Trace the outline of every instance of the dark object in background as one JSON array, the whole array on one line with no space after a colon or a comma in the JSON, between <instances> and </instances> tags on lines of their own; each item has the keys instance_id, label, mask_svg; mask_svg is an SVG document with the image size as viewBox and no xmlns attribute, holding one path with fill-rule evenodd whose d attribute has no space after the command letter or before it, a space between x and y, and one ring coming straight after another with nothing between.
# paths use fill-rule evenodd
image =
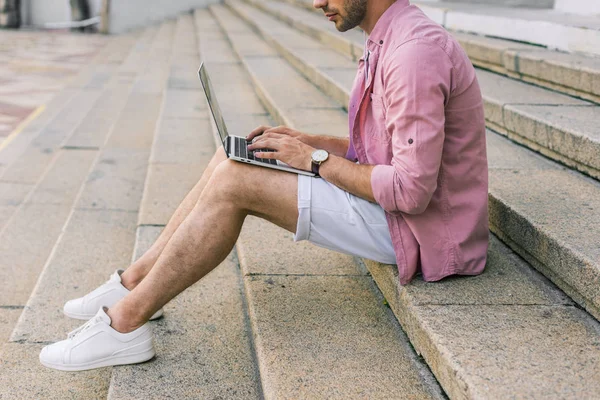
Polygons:
<instances>
[{"instance_id":1,"label":"dark object in background","mask_svg":"<svg viewBox=\"0 0 600 400\"><path fill-rule=\"evenodd\" d=\"M21 24L20 7L20 0L0 0L0 28L19 28Z\"/></svg>"},{"instance_id":2,"label":"dark object in background","mask_svg":"<svg viewBox=\"0 0 600 400\"><path fill-rule=\"evenodd\" d=\"M88 0L70 0L72 19L72 21L82 21L91 18L91 12ZM93 27L83 27L81 28L73 28L74 31L81 31L81 32L93 30Z\"/></svg>"}]
</instances>

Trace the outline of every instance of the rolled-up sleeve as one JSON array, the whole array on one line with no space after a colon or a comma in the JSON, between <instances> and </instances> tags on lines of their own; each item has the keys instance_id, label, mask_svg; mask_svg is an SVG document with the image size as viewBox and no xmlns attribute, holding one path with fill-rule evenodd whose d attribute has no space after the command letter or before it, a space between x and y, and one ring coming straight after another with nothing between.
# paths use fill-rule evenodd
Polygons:
<instances>
[{"instance_id":1,"label":"rolled-up sleeve","mask_svg":"<svg viewBox=\"0 0 600 400\"><path fill-rule=\"evenodd\" d=\"M392 156L391 165L378 165L374 167L371 177L371 185L375 199L387 212L395 214L399 212L411 214L418 214L425 211L437 187L437 181L443 152L445 117L445 105L450 95L452 74L452 63L440 45L423 39L416 39L398 46L382 65L384 69L384 98L386 105L385 127L391 134Z\"/></svg>"}]
</instances>

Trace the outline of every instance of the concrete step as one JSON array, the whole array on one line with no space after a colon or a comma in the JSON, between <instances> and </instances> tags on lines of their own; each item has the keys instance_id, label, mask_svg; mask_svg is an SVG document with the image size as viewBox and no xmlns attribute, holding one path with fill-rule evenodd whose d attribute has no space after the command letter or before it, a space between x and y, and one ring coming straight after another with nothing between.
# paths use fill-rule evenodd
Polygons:
<instances>
[{"instance_id":1,"label":"concrete step","mask_svg":"<svg viewBox=\"0 0 600 400\"><path fill-rule=\"evenodd\" d=\"M600 104L600 57L555 51L517 42L461 32L451 31L453 35L466 51L474 65L521 80L584 99Z\"/></svg>"},{"instance_id":2,"label":"concrete step","mask_svg":"<svg viewBox=\"0 0 600 400\"><path fill-rule=\"evenodd\" d=\"M22 191L29 191L29 194L8 221L5 227L0 233L0 274L3 278L0 284L0 347L7 341L35 285L41 271L56 242L69 215L77 194L88 173L91 166L97 155L97 150L70 150L60 152L38 185L31 190L30 185L0 182L0 187L6 193L15 195Z\"/></svg>"},{"instance_id":3,"label":"concrete step","mask_svg":"<svg viewBox=\"0 0 600 400\"><path fill-rule=\"evenodd\" d=\"M0 285L0 347L9 337L33 289L41 271L56 242L69 215L82 185L87 179L91 168L99 154L98 147L89 144L103 143L110 132L112 123L106 124L101 121L115 120L113 113L120 113L119 109L113 106L107 106L100 100L124 102L114 97L117 87L126 100L133 75L123 78L115 75L104 78L106 87L94 106L82 120L73 113L58 113L54 123L41 115L42 121L34 120L31 125L36 125L40 130L32 142L31 150L39 151L38 145L45 141L47 151L53 155L38 181L34 182L36 173L31 172L37 168L41 169L43 165L35 166L32 159L32 170L26 170L27 160L17 161L24 167L9 169L14 174L0 179L0 211L1 216L0 225L0 272L5 278ZM117 40L120 46L108 46L114 52L104 54L104 58L96 60L96 66L111 66L123 61L128 55L122 53L132 48L131 36L125 41ZM76 132L66 139L86 140L85 145L60 146L57 136L70 132ZM98 74L93 77L88 76L78 84L73 83L66 93L70 93L79 85L91 85L98 81ZM72 106L62 94L56 98L66 102L66 107ZM71 126L60 116L72 116ZM112 94L105 99L105 94ZM72 124L79 119L80 123Z\"/></svg>"},{"instance_id":4,"label":"concrete step","mask_svg":"<svg viewBox=\"0 0 600 400\"><path fill-rule=\"evenodd\" d=\"M600 119L600 106L482 70L477 70L484 97L488 125L493 129L530 148L600 180L600 136L591 121ZM326 51L313 40L306 38L293 41L281 40L282 32L297 35L293 30L285 28L277 19L306 33L332 49L339 51L343 48L342 54L352 57L363 52L363 38L339 33L324 18L285 3L263 0L247 0L251 4L272 16L266 15L248 6L240 5L237 10L252 19L254 26L258 26L257 19L263 20L260 29L263 35L293 65L329 95L344 104L348 104L348 95L354 79L355 63L350 60L337 57L329 51L327 59L321 59L317 54L307 54L306 45ZM332 37L337 37L338 42L345 41L346 46L338 46ZM305 60L296 59L301 54Z\"/></svg>"},{"instance_id":5,"label":"concrete step","mask_svg":"<svg viewBox=\"0 0 600 400\"><path fill-rule=\"evenodd\" d=\"M397 267L366 261L368 268L402 325L416 351L425 359L448 396L453 399L548 398L572 399L595 398L600 389L597 378L599 350L597 343L600 332L600 324L586 312L574 306L564 294L492 235L486 272L479 277L451 279L435 285L418 281L405 287L399 286Z\"/></svg>"},{"instance_id":6,"label":"concrete step","mask_svg":"<svg viewBox=\"0 0 600 400\"><path fill-rule=\"evenodd\" d=\"M524 393L531 397L563 397L566 392L585 397L595 390L596 380L592 379L596 365L592 360L597 357L595 344L599 325L590 315L577 309L569 298L496 239L492 238L487 272L479 277L449 279L434 285L418 281L404 288L397 286L397 276L388 279L395 284L393 291L387 289L377 272L378 268L392 272L395 267L369 263L371 271L391 304L398 299L403 300L409 290L417 295L422 309L402 308L403 315L398 317L418 352L423 354L445 390L451 397L468 398L502 398ZM593 230L593 225L598 223L598 216L591 208L596 208L600 186L597 182L565 169L489 131L488 136L488 155L490 162L490 196L492 225L515 234L521 230L534 237L561 236L549 247L562 255L571 254L574 248L579 249L577 265L586 270L585 276L595 276L591 287L579 281L577 293L588 293L587 300L582 302L593 311L598 310L588 302L597 291L599 265L594 235L569 239ZM545 331L549 323L562 329L574 325L580 334L571 337L555 359L547 349L562 347L566 336L544 336L543 346L535 347L525 339ZM214 13L225 29L232 32L231 41L236 49L236 40L232 34L244 28L244 22L227 13L225 9L214 6ZM522 223L510 225L504 222L507 207L517 207L514 197L522 195L525 187L525 198L535 197L520 208ZM252 14L260 33L272 29L285 41L285 31L278 25ZM519 243L541 258L547 253L548 247L520 239ZM552 385L560 377L567 376L574 365L585 365L583 378L561 379L559 385ZM307 116L286 116L283 107L277 111L295 127L302 130ZM567 212L586 202L591 202L583 216ZM569 271L561 271L561 276L571 279L575 274L572 259L565 266ZM228 1L228 5L243 14L249 9L240 2ZM594 353L575 357L573 351L580 346ZM533 369L523 357L526 348L529 359L540 360ZM508 193L515 193L509 206L500 198ZM489 325L465 321L478 321L488 315ZM263 99L275 99L276 93L266 92ZM544 264L556 269L557 264L546 258ZM244 246L240 244L242 266L245 262ZM449 320L452 324L437 323L438 319ZM307 98L298 99L299 105L309 102ZM244 36L248 41L252 34L248 29ZM266 108L279 108L274 101ZM476 349L464 357L465 349ZM536 227L537 231L527 230L527 225ZM535 211L542 204L543 214ZM494 335L501 328L505 335ZM457 312L461 319L451 319ZM492 338L495 346L488 346ZM296 59L303 58L296 52ZM572 206L573 201L582 202Z\"/></svg>"},{"instance_id":7,"label":"concrete step","mask_svg":"<svg viewBox=\"0 0 600 400\"><path fill-rule=\"evenodd\" d=\"M243 399L259 399L261 390L250 337L239 268L235 255L232 253L221 265L197 283L189 288L164 307L165 317L152 322L157 356L147 363L112 368L112 375L107 398L111 400L124 399L162 399L166 398L185 399L212 398ZM134 258L140 256L155 240L162 230L162 226L138 226Z\"/></svg>"},{"instance_id":8,"label":"concrete step","mask_svg":"<svg viewBox=\"0 0 600 400\"><path fill-rule=\"evenodd\" d=\"M134 45L138 34L131 34L113 38L109 42L77 76L43 108L43 112L30 122L0 153L0 164L4 168L0 179L14 181L24 174L22 169L31 170L27 176L35 182L35 172L43 171L46 164L38 165L35 151L44 153L48 159L52 152L61 141L72 133L74 128L87 113L104 86L108 86L107 77L111 75L109 69L116 63L120 62L127 56L126 52ZM29 162L24 162L25 157Z\"/></svg>"},{"instance_id":9,"label":"concrete step","mask_svg":"<svg viewBox=\"0 0 600 400\"><path fill-rule=\"evenodd\" d=\"M41 112L24 127L18 135L14 136L8 144L4 143L2 150L0 152L0 179L8 168L8 167L16 161L23 153L27 148L33 139L39 135L43 130L59 113L65 109L65 105L71 100L78 90L73 88L67 88L57 93L48 103L44 105Z\"/></svg>"},{"instance_id":10,"label":"concrete step","mask_svg":"<svg viewBox=\"0 0 600 400\"><path fill-rule=\"evenodd\" d=\"M22 189L27 186L33 188L60 154L62 150L85 149L97 149L103 142L114 120L114 115L119 113L130 86L126 80L132 77L122 77L114 68L128 56L124 53L131 50L139 34L115 38L95 59L93 63L84 70L61 92L47 105L42 113L28 124L24 129L0 154L0 161L5 167L0 178L0 185L20 185ZM9 200L0 198L0 230L8 224L10 219L32 190L21 190L18 194L13 192ZM94 137L98 143L90 143L88 137Z\"/></svg>"},{"instance_id":11,"label":"concrete step","mask_svg":"<svg viewBox=\"0 0 600 400\"><path fill-rule=\"evenodd\" d=\"M168 76L156 72L168 70L171 51L168 45L173 39L174 22L166 22L161 26L146 53L144 67L139 69L139 75L131 84L132 90L111 131L98 134L109 134L100 150L93 150L97 155L87 179L81 188L58 240L40 275L9 340L1 349L0 364L6 367L0 375L0 397L5 398L98 398L107 396L111 377L111 369L94 370L79 374L59 374L40 365L38 359L39 350L47 343L64 338L65 333L80 325L78 321L66 318L61 312L65 300L81 296L98 286L116 269L129 265L135 239L137 215L147 168L151 145L162 100L162 90L166 85ZM140 82L148 83L149 92L145 93ZM151 75L155 81L148 81ZM132 77L124 77L131 82Z\"/></svg>"},{"instance_id":12,"label":"concrete step","mask_svg":"<svg viewBox=\"0 0 600 400\"><path fill-rule=\"evenodd\" d=\"M264 398L319 398L324 396L335 398L443 398L439 387L429 372L411 350L406 338L374 289L371 278L348 256L339 254L304 243L295 245L290 234L272 225L254 218L248 218L237 244L244 280ZM203 11L198 13L203 29L210 30L211 42L229 39L242 63L234 61L227 65L227 75L214 85L220 93L235 90L242 79L260 86L256 94L249 92L238 93L237 102L231 101L222 106L227 123L237 120L236 112L246 104L258 102L259 93L282 102L278 115L283 115L288 103L293 111L292 97L297 101L296 108L303 108L303 99L314 100L314 104L321 104L323 94L312 89L296 87L303 80L293 69L285 68L279 63L263 64L259 61L284 61L264 52L265 46L251 30L242 30L243 23L232 20L232 16L223 6L213 6L213 15L222 23L226 36L220 36L214 26L214 20ZM329 101L324 106L306 127L329 130L334 124L324 125L325 117L334 120L341 111ZM224 53L219 54L202 50L203 59L211 65L220 65L220 72L215 77L222 75L224 63L214 64L220 58L235 60L234 52ZM291 82L291 91L301 97L277 95L276 83ZM312 115L313 109L303 109L305 116ZM294 111L295 119L302 115ZM252 127L245 126L246 133Z\"/></svg>"},{"instance_id":13,"label":"concrete step","mask_svg":"<svg viewBox=\"0 0 600 400\"><path fill-rule=\"evenodd\" d=\"M139 34L129 53L115 58L116 52L110 55L108 65L111 69L112 75L109 87L100 96L93 108L93 112L88 113L82 121L62 143L62 148L99 148L104 145L107 136L116 120L115 116L119 115L125 106L132 84L143 69L139 67L148 61L148 52L157 33L157 27L150 27Z\"/></svg>"},{"instance_id":14,"label":"concrete step","mask_svg":"<svg viewBox=\"0 0 600 400\"><path fill-rule=\"evenodd\" d=\"M506 136L512 140L561 163L600 180L600 134L593 122L600 119L600 106L583 101L482 70L478 70L477 74L483 95L486 114L486 125L493 130Z\"/></svg>"},{"instance_id":15,"label":"concrete step","mask_svg":"<svg viewBox=\"0 0 600 400\"><path fill-rule=\"evenodd\" d=\"M442 3L418 2L414 2L433 19L447 28L452 30L470 32L488 36L535 44L568 52L579 52L600 55L600 21L596 16L571 14L552 9L545 10L503 7L492 5L480 4L476 5L446 2Z\"/></svg>"},{"instance_id":16,"label":"concrete step","mask_svg":"<svg viewBox=\"0 0 600 400\"><path fill-rule=\"evenodd\" d=\"M214 153L214 143L212 135L203 133L212 131L205 99L197 74L200 57L199 57L192 14L189 14L179 18L173 46L173 54L165 92L164 106L152 147L149 167L139 214L138 225L166 225L179 204L200 178L204 169Z\"/></svg>"},{"instance_id":17,"label":"concrete step","mask_svg":"<svg viewBox=\"0 0 600 400\"><path fill-rule=\"evenodd\" d=\"M81 321L70 319L62 315L62 306L66 300L83 295L98 286L116 269L128 265L134 245L137 213L126 211L104 210L75 210L71 215L52 255L48 261L8 343L4 344L0 354L0 395L4 399L45 398L106 398L112 371L107 368L72 374L62 374L42 366L38 359L39 352L44 345L64 339L67 332L81 325Z\"/></svg>"}]
</instances>

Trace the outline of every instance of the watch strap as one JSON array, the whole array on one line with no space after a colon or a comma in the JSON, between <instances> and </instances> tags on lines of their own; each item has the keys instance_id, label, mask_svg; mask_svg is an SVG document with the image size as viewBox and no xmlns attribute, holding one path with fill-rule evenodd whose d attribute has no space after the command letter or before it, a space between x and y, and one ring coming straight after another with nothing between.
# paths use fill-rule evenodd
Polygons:
<instances>
[{"instance_id":1,"label":"watch strap","mask_svg":"<svg viewBox=\"0 0 600 400\"><path fill-rule=\"evenodd\" d=\"M311 170L316 176L320 176L319 173L319 171L320 163L316 163L313 159L311 162Z\"/></svg>"}]
</instances>

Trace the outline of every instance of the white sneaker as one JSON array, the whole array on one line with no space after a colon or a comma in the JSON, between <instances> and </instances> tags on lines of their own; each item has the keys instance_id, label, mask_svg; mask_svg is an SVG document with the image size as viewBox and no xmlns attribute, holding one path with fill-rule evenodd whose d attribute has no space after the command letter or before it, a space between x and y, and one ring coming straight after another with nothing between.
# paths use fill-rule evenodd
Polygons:
<instances>
[{"instance_id":1,"label":"white sneaker","mask_svg":"<svg viewBox=\"0 0 600 400\"><path fill-rule=\"evenodd\" d=\"M108 281L83 297L67 301L63 309L64 314L75 319L87 320L93 317L104 306L110 308L129 293L131 292L122 285L121 274L125 271L120 269L113 273ZM153 320L163 316L163 309L160 309L149 320Z\"/></svg>"},{"instance_id":2,"label":"white sneaker","mask_svg":"<svg viewBox=\"0 0 600 400\"><path fill-rule=\"evenodd\" d=\"M120 333L110 326L111 320L102 307L95 316L86 323L69 334L67 339L44 347L39 356L40 361L45 367L66 371L79 371L109 366L138 363L150 360L155 354L152 337L152 332L149 322L129 333Z\"/></svg>"}]
</instances>

